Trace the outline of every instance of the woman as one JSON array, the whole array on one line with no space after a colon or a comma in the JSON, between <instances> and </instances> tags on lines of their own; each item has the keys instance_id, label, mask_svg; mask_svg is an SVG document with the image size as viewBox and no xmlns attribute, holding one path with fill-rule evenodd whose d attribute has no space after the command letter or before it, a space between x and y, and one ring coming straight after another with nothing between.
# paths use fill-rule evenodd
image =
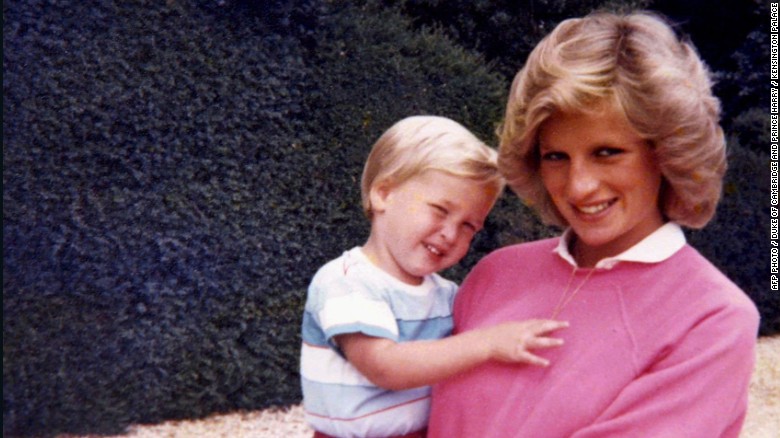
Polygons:
<instances>
[{"instance_id":1,"label":"woman","mask_svg":"<svg viewBox=\"0 0 780 438\"><path fill-rule=\"evenodd\" d=\"M565 345L545 354L552 364L545 369L488 363L434 388L430 437L737 437L745 416L759 317L755 307L745 294L687 243L680 227L702 228L714 215L726 166L723 134L719 124L719 101L712 95L709 74L691 44L680 40L662 19L647 12L623 15L601 14L564 21L538 45L513 83L501 132L500 166L511 187L549 223L567 227L562 237L512 246L494 252L479 263L464 281L455 304L455 332L462 332L510 320L550 318L568 321L571 327L558 333Z\"/></svg>"}]
</instances>

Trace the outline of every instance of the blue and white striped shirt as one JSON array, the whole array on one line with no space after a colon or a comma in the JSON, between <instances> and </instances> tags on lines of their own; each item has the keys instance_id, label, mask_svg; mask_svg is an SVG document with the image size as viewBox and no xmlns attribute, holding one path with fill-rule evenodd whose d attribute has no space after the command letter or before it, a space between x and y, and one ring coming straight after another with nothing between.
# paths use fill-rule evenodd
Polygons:
<instances>
[{"instance_id":1,"label":"blue and white striped shirt","mask_svg":"<svg viewBox=\"0 0 780 438\"><path fill-rule=\"evenodd\" d=\"M334 341L335 336L350 333L362 333L370 336L390 339L396 342L442 338L451 334L452 328L451 310L457 288L456 284L436 274L426 276L422 284L415 286L402 282L371 263L357 246L320 268L310 284L302 325L301 379L307 421L314 429L329 435L343 437L389 436L401 435L422 429L427 425L430 403L430 386L400 391L392 391L377 387L348 362Z\"/></svg>"}]
</instances>

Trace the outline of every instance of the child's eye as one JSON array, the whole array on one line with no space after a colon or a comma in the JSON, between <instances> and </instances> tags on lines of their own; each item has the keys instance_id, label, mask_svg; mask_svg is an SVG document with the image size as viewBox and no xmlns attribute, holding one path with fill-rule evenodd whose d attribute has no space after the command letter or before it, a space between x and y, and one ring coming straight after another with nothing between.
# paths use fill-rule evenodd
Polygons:
<instances>
[{"instance_id":1,"label":"child's eye","mask_svg":"<svg viewBox=\"0 0 780 438\"><path fill-rule=\"evenodd\" d=\"M430 204L435 213L441 216L445 216L448 214L448 210L444 207L440 205L436 204Z\"/></svg>"},{"instance_id":2,"label":"child's eye","mask_svg":"<svg viewBox=\"0 0 780 438\"><path fill-rule=\"evenodd\" d=\"M471 223L467 222L466 222L461 226L468 232L473 235L477 233L480 229L475 225Z\"/></svg>"}]
</instances>

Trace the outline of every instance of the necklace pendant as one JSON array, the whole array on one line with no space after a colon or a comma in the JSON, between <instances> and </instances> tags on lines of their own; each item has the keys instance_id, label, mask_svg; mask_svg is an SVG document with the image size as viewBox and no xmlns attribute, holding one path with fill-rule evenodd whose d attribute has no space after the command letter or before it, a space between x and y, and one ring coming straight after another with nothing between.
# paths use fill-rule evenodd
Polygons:
<instances>
[{"instance_id":1,"label":"necklace pendant","mask_svg":"<svg viewBox=\"0 0 780 438\"><path fill-rule=\"evenodd\" d=\"M581 283L569 294L569 290L572 284L578 268L575 267L572 272L565 288L552 313L551 319L556 319L559 315L574 298L587 282L595 270L595 268L589 270L589 271Z\"/></svg>"}]
</instances>

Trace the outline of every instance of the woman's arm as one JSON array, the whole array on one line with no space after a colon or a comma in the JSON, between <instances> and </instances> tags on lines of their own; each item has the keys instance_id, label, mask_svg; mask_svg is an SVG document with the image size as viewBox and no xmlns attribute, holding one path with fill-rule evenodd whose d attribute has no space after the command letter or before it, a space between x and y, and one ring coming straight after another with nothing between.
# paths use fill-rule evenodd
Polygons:
<instances>
[{"instance_id":1,"label":"woman's arm","mask_svg":"<svg viewBox=\"0 0 780 438\"><path fill-rule=\"evenodd\" d=\"M531 353L528 349L548 348L561 345L563 340L544 336L551 332L566 327L568 323L548 320L530 320L528 321L507 323L483 329L475 330L436 340L424 340L398 343L388 339L372 337L359 333L340 335L336 337L336 341L350 362L375 385L391 390L398 390L431 385L489 360L545 366L549 361Z\"/></svg>"},{"instance_id":2,"label":"woman's arm","mask_svg":"<svg viewBox=\"0 0 780 438\"><path fill-rule=\"evenodd\" d=\"M668 437L702 437L737 438L746 414L749 380L754 366L758 316L754 308L734 306L709 314L675 344L670 346L653 364L628 385L594 423L572 435L577 438L595 438L637 436Z\"/></svg>"}]
</instances>

